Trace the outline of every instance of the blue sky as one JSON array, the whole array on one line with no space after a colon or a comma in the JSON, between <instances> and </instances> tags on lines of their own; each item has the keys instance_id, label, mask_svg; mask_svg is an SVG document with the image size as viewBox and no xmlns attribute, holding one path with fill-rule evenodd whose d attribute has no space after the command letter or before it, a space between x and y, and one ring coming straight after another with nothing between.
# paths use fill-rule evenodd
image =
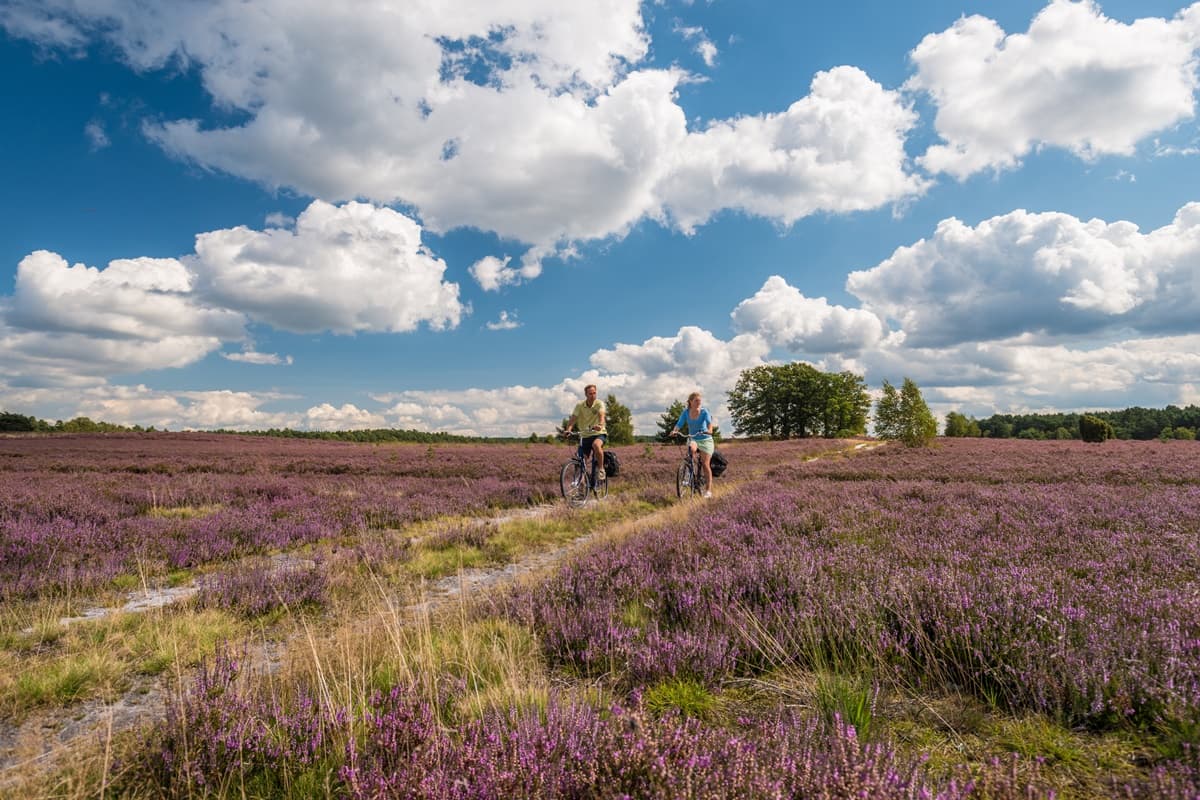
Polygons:
<instances>
[{"instance_id":1,"label":"blue sky","mask_svg":"<svg viewBox=\"0 0 1200 800\"><path fill-rule=\"evenodd\" d=\"M405 427L508 436L550 431L592 381L633 408L638 429L649 431L661 410L697 387L717 415L742 368L793 359L864 374L870 387L912 376L936 411L969 414L1200 403L1200 132L1196 120L1200 2L856 2L554 2L325 4L278 0L141 4L132 0L6 0L0 4L0 69L8 108L0 125L0 408L52 419L77 416L174 428Z\"/></svg>"}]
</instances>

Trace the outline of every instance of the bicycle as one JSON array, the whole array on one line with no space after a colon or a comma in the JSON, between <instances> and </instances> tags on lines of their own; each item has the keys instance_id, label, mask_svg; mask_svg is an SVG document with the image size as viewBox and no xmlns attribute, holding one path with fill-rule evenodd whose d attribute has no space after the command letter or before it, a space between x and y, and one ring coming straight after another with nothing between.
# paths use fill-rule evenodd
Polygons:
<instances>
[{"instance_id":1,"label":"bicycle","mask_svg":"<svg viewBox=\"0 0 1200 800\"><path fill-rule=\"evenodd\" d=\"M707 435L688 434L681 442L680 446L683 451L683 459L676 472L676 485L677 497L682 500L686 500L702 496L704 491L702 483L703 475L698 455L693 453L688 445L688 441L694 441L699 438L703 438ZM672 431L671 436L683 436L677 432Z\"/></svg>"},{"instance_id":2,"label":"bicycle","mask_svg":"<svg viewBox=\"0 0 1200 800\"><path fill-rule=\"evenodd\" d=\"M594 458L590 453L584 454L581 447L577 447L575 456L563 464L560 473L560 490L568 505L574 507L582 507L593 495L598 501L608 495L608 478L594 479ZM576 431L565 432L559 431L560 438L569 439L573 437L582 443L583 435Z\"/></svg>"}]
</instances>

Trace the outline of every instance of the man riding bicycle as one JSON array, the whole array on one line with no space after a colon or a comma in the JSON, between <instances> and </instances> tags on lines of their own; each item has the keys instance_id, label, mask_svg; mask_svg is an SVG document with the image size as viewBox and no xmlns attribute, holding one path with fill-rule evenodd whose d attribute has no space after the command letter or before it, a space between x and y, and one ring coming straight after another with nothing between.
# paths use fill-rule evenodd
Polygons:
<instances>
[{"instance_id":1,"label":"man riding bicycle","mask_svg":"<svg viewBox=\"0 0 1200 800\"><path fill-rule=\"evenodd\" d=\"M563 432L570 433L573 428L578 425L581 436L579 451L581 457L586 458L588 452L592 453L595 472L595 480L600 481L605 479L603 447L607 440L606 419L606 408L604 402L597 399L597 387L592 383L585 387L585 400L577 404Z\"/></svg>"}]
</instances>

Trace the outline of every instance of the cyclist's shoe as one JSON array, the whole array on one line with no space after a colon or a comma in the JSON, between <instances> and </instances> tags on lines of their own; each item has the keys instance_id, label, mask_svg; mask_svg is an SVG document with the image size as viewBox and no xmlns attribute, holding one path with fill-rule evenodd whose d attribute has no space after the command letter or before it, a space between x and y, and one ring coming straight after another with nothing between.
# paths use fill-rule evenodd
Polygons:
<instances>
[{"instance_id":1,"label":"cyclist's shoe","mask_svg":"<svg viewBox=\"0 0 1200 800\"><path fill-rule=\"evenodd\" d=\"M606 479L606 472L602 467L597 469L596 478L598 481L602 481Z\"/></svg>"},{"instance_id":2,"label":"cyclist's shoe","mask_svg":"<svg viewBox=\"0 0 1200 800\"><path fill-rule=\"evenodd\" d=\"M712 497L713 496L711 491L705 491L703 494L703 498L707 499Z\"/></svg>"}]
</instances>

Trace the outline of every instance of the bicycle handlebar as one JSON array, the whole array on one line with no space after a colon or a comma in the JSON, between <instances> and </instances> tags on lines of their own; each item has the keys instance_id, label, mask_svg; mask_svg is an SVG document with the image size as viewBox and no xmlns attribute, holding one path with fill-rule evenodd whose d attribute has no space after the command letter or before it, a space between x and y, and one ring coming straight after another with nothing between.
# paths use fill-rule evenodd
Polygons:
<instances>
[{"instance_id":1,"label":"bicycle handlebar","mask_svg":"<svg viewBox=\"0 0 1200 800\"><path fill-rule=\"evenodd\" d=\"M696 434L689 434L684 438L694 440L707 437L711 438L713 434L705 432L701 432ZM676 437L683 437L684 435L677 430L672 430L669 436Z\"/></svg>"},{"instance_id":2,"label":"bicycle handlebar","mask_svg":"<svg viewBox=\"0 0 1200 800\"><path fill-rule=\"evenodd\" d=\"M568 431L560 429L558 429L555 434L560 438L566 439L572 437L576 437L581 439L587 436L597 436L602 435L601 433L592 431L586 432L575 430Z\"/></svg>"}]
</instances>

